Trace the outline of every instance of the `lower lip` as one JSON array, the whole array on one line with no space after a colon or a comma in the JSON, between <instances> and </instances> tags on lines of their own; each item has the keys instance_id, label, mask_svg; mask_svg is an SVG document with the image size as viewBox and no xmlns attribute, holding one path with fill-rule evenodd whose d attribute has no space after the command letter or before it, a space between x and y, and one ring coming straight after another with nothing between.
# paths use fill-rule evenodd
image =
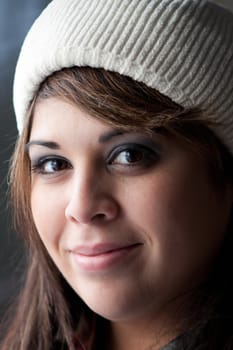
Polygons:
<instances>
[{"instance_id":1,"label":"lower lip","mask_svg":"<svg viewBox=\"0 0 233 350\"><path fill-rule=\"evenodd\" d=\"M89 256L76 253L72 253L73 256L76 264L78 265L81 270L88 272L94 272L103 271L111 268L121 263L135 252L139 246L140 245L134 245L128 247L101 254L96 255L92 256Z\"/></svg>"}]
</instances>

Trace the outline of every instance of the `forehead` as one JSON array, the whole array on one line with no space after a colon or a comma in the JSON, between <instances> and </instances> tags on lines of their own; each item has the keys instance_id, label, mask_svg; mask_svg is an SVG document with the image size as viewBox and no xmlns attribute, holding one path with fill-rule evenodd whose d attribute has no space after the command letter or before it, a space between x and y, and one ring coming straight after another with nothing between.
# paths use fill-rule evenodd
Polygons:
<instances>
[{"instance_id":1,"label":"forehead","mask_svg":"<svg viewBox=\"0 0 233 350\"><path fill-rule=\"evenodd\" d=\"M50 136L52 135L61 137L65 137L66 133L73 133L75 134L87 128L96 132L103 130L109 130L110 127L106 124L89 115L89 114L78 106L64 101L58 98L50 98L41 100L35 105L32 122L31 136L35 137L41 135L41 134Z\"/></svg>"}]
</instances>

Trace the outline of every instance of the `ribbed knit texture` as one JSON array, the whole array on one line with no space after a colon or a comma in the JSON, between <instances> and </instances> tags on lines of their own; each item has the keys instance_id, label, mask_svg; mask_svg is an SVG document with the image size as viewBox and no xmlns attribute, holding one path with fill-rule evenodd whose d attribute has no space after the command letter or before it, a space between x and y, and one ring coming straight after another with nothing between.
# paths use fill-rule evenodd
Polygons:
<instances>
[{"instance_id":1,"label":"ribbed knit texture","mask_svg":"<svg viewBox=\"0 0 233 350\"><path fill-rule=\"evenodd\" d=\"M213 118L223 124L216 129L218 135L233 153L233 15L219 6L204 0L53 0L33 25L26 38L21 51L16 70L14 88L14 103L19 131L21 132L24 118L30 103L41 82L52 73L65 67L77 66L86 66L99 67L126 75L143 82L168 96L174 101L185 107L200 107L213 114Z\"/></svg>"}]
</instances>

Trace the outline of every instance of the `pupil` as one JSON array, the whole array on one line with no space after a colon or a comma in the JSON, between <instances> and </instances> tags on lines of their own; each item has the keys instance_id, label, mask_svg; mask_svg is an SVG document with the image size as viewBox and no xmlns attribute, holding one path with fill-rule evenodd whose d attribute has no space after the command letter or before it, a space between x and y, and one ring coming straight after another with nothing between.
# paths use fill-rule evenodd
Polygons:
<instances>
[{"instance_id":1,"label":"pupil","mask_svg":"<svg viewBox=\"0 0 233 350\"><path fill-rule=\"evenodd\" d=\"M142 158L142 156L140 152L136 151L127 151L126 154L126 158L127 162L137 162L141 160Z\"/></svg>"},{"instance_id":2,"label":"pupil","mask_svg":"<svg viewBox=\"0 0 233 350\"><path fill-rule=\"evenodd\" d=\"M56 170L58 166L58 162L56 161L52 161L52 169L55 170Z\"/></svg>"}]
</instances>

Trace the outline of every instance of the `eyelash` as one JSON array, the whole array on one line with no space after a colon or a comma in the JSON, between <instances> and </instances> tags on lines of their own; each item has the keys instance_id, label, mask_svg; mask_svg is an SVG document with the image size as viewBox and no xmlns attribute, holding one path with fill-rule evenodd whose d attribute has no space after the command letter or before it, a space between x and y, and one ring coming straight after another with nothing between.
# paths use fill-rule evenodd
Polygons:
<instances>
[{"instance_id":1,"label":"eyelash","mask_svg":"<svg viewBox=\"0 0 233 350\"><path fill-rule=\"evenodd\" d=\"M120 168L124 168L128 169L133 167L140 168L146 168L151 166L159 160L159 151L141 144L125 144L115 148L106 159L108 165L111 169L115 167ZM31 169L32 173L40 174L49 176L54 175L63 170L72 169L71 163L65 158L56 155L53 155L40 158L32 164ZM50 166L53 167L52 163L54 163L54 166L58 166L60 168L50 172L43 169L51 162ZM121 161L116 159L123 155L126 160L125 164ZM131 162L129 158L127 161L127 157L135 158L135 154L137 159Z\"/></svg>"},{"instance_id":2,"label":"eyelash","mask_svg":"<svg viewBox=\"0 0 233 350\"><path fill-rule=\"evenodd\" d=\"M133 167L142 166L146 167L151 165L159 159L159 152L141 144L126 144L118 147L114 150L113 151L108 158L108 164L110 164L110 166L114 166L114 165L118 166L127 167ZM124 153L125 153L125 157L131 157L132 155L137 157L139 154L139 158L134 161L130 162L130 160L129 159L127 164L122 164L119 162L117 162L117 158Z\"/></svg>"},{"instance_id":3,"label":"eyelash","mask_svg":"<svg viewBox=\"0 0 233 350\"><path fill-rule=\"evenodd\" d=\"M69 162L69 161L62 157L60 157L56 155L52 156L48 156L40 158L34 163L32 164L31 169L32 172L35 173L43 175L53 175L58 172L67 169L71 169L72 167L72 166ZM55 162L58 164L62 165L61 169L57 170L54 170L54 172L49 172L44 170L44 167L50 162Z\"/></svg>"}]
</instances>

